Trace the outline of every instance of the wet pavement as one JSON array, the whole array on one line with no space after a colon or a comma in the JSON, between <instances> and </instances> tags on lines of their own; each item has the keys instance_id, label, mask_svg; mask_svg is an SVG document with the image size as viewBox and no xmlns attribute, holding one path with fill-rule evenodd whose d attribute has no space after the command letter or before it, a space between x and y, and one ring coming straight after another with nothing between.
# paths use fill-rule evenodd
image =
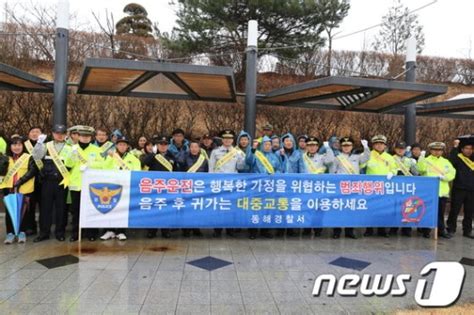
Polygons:
<instances>
[{"instance_id":1,"label":"wet pavement","mask_svg":"<svg viewBox=\"0 0 474 315\"><path fill-rule=\"evenodd\" d=\"M343 238L336 240L332 239L328 228L320 238L298 237L249 240L244 230L235 238L223 237L219 239L211 238L211 231L205 231L204 237L183 238L180 231L174 231L172 239L146 239L142 230L128 231L129 240L122 242L116 240L75 243L59 242L54 239L34 244L31 236L26 244L0 245L0 314L218 314L350 314L390 313L405 309L422 310L414 301L415 285L422 267L432 261L463 261L466 272L466 278L461 296L455 306L474 302L474 240L463 238L459 233L451 240L441 239L437 241L416 236L409 238L399 236L388 238L374 237L355 240ZM312 296L312 292L316 276L326 273L341 276L345 274L411 274L414 280L407 283L408 293L402 297L372 297ZM3 225L0 232L4 234Z\"/></svg>"}]
</instances>

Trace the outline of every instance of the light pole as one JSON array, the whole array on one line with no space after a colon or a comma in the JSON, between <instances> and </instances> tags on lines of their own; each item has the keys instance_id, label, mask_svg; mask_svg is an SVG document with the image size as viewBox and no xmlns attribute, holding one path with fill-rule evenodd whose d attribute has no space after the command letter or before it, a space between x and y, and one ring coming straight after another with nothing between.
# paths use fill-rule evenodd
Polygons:
<instances>
[{"instance_id":1,"label":"light pole","mask_svg":"<svg viewBox=\"0 0 474 315\"><path fill-rule=\"evenodd\" d=\"M53 125L58 124L62 124L66 125L67 121L67 96L68 64L69 21L69 0L59 0L58 3L56 25L55 50L55 64L54 87L53 121Z\"/></svg>"},{"instance_id":2,"label":"light pole","mask_svg":"<svg viewBox=\"0 0 474 315\"><path fill-rule=\"evenodd\" d=\"M256 94L257 84L256 80L257 76L257 55L258 23L255 19L248 22L248 33L246 55L246 71L245 94L245 119L244 130L249 133L252 138L255 138L256 124Z\"/></svg>"},{"instance_id":3,"label":"light pole","mask_svg":"<svg viewBox=\"0 0 474 315\"><path fill-rule=\"evenodd\" d=\"M405 66L406 68L405 81L410 82L415 82L416 80L416 38L412 35L407 41L406 63ZM408 145L411 145L416 142L416 104L412 103L405 107L405 140Z\"/></svg>"}]
</instances>

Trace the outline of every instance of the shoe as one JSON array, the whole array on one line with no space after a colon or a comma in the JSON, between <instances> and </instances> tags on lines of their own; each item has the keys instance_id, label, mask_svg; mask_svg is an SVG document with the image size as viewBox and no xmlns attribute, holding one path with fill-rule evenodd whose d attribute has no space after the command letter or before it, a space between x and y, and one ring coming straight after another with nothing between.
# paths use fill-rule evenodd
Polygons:
<instances>
[{"instance_id":1,"label":"shoe","mask_svg":"<svg viewBox=\"0 0 474 315\"><path fill-rule=\"evenodd\" d=\"M112 231L108 231L99 238L102 240L107 240L112 239L116 237L115 233Z\"/></svg>"},{"instance_id":2,"label":"shoe","mask_svg":"<svg viewBox=\"0 0 474 315\"><path fill-rule=\"evenodd\" d=\"M284 235L284 231L286 230L282 229L278 229L276 233L276 237L283 237Z\"/></svg>"},{"instance_id":3,"label":"shoe","mask_svg":"<svg viewBox=\"0 0 474 315\"><path fill-rule=\"evenodd\" d=\"M250 235L249 238L251 240L255 240L256 238L256 236L254 235Z\"/></svg>"},{"instance_id":4,"label":"shoe","mask_svg":"<svg viewBox=\"0 0 474 315\"><path fill-rule=\"evenodd\" d=\"M33 241L35 243L40 242L45 240L49 240L50 236L49 238L49 235L41 235L40 233L40 235L36 237Z\"/></svg>"},{"instance_id":5,"label":"shoe","mask_svg":"<svg viewBox=\"0 0 474 315\"><path fill-rule=\"evenodd\" d=\"M411 230L410 232L408 231L402 231L402 236L405 237L411 237L412 235L411 234Z\"/></svg>"},{"instance_id":6,"label":"shoe","mask_svg":"<svg viewBox=\"0 0 474 315\"><path fill-rule=\"evenodd\" d=\"M70 242L74 242L78 240L78 236L76 235L72 235L69 240Z\"/></svg>"},{"instance_id":7,"label":"shoe","mask_svg":"<svg viewBox=\"0 0 474 315\"><path fill-rule=\"evenodd\" d=\"M394 229L393 231L392 228L389 232L389 235L392 236L397 236L398 232L398 230Z\"/></svg>"},{"instance_id":8,"label":"shoe","mask_svg":"<svg viewBox=\"0 0 474 315\"><path fill-rule=\"evenodd\" d=\"M213 237L216 238L218 238L222 236L222 231L214 231L213 233Z\"/></svg>"},{"instance_id":9,"label":"shoe","mask_svg":"<svg viewBox=\"0 0 474 315\"><path fill-rule=\"evenodd\" d=\"M464 234L463 232L463 237L470 238L470 239L474 239L474 236L471 231L470 233L465 232Z\"/></svg>"},{"instance_id":10,"label":"shoe","mask_svg":"<svg viewBox=\"0 0 474 315\"><path fill-rule=\"evenodd\" d=\"M156 232L150 231L147 233L147 238L151 239L156 237Z\"/></svg>"},{"instance_id":11,"label":"shoe","mask_svg":"<svg viewBox=\"0 0 474 315\"><path fill-rule=\"evenodd\" d=\"M127 240L127 236L123 233L120 233L116 236L119 241L123 241Z\"/></svg>"},{"instance_id":12,"label":"shoe","mask_svg":"<svg viewBox=\"0 0 474 315\"><path fill-rule=\"evenodd\" d=\"M314 233L314 237L320 237L322 233L322 231L318 230L317 229Z\"/></svg>"},{"instance_id":13,"label":"shoe","mask_svg":"<svg viewBox=\"0 0 474 315\"><path fill-rule=\"evenodd\" d=\"M261 236L268 239L273 239L273 235L269 232L264 232L260 234L262 235Z\"/></svg>"},{"instance_id":14,"label":"shoe","mask_svg":"<svg viewBox=\"0 0 474 315\"><path fill-rule=\"evenodd\" d=\"M353 239L357 239L357 236L355 234L351 233L350 234L346 234L345 237L348 238Z\"/></svg>"},{"instance_id":15,"label":"shoe","mask_svg":"<svg viewBox=\"0 0 474 315\"><path fill-rule=\"evenodd\" d=\"M189 238L191 236L191 232L189 231L183 231L183 237L185 238Z\"/></svg>"},{"instance_id":16,"label":"shoe","mask_svg":"<svg viewBox=\"0 0 474 315\"><path fill-rule=\"evenodd\" d=\"M193 236L200 237L204 236L203 235L201 231L200 230L197 230L193 231Z\"/></svg>"},{"instance_id":17,"label":"shoe","mask_svg":"<svg viewBox=\"0 0 474 315\"><path fill-rule=\"evenodd\" d=\"M453 238L452 237L452 235L451 234L446 232L447 231L444 231L438 234L438 236L442 238L449 239Z\"/></svg>"},{"instance_id":18,"label":"shoe","mask_svg":"<svg viewBox=\"0 0 474 315\"><path fill-rule=\"evenodd\" d=\"M18 243L26 243L26 236L25 232L20 232L18 236Z\"/></svg>"},{"instance_id":19,"label":"shoe","mask_svg":"<svg viewBox=\"0 0 474 315\"><path fill-rule=\"evenodd\" d=\"M57 237L56 235L56 240L60 242L66 241L65 240L65 236L63 235L58 235Z\"/></svg>"},{"instance_id":20,"label":"shoe","mask_svg":"<svg viewBox=\"0 0 474 315\"><path fill-rule=\"evenodd\" d=\"M171 236L170 232L163 232L162 235L163 238L167 239L171 238Z\"/></svg>"},{"instance_id":21,"label":"shoe","mask_svg":"<svg viewBox=\"0 0 474 315\"><path fill-rule=\"evenodd\" d=\"M340 238L340 234L333 234L332 238L335 239L339 239Z\"/></svg>"},{"instance_id":22,"label":"shoe","mask_svg":"<svg viewBox=\"0 0 474 315\"><path fill-rule=\"evenodd\" d=\"M311 236L311 229L303 229L303 231L302 235L305 236Z\"/></svg>"},{"instance_id":23,"label":"shoe","mask_svg":"<svg viewBox=\"0 0 474 315\"><path fill-rule=\"evenodd\" d=\"M96 237L94 236L90 236L88 239L89 241L94 242L96 239Z\"/></svg>"},{"instance_id":24,"label":"shoe","mask_svg":"<svg viewBox=\"0 0 474 315\"><path fill-rule=\"evenodd\" d=\"M386 232L378 232L377 235L381 237L389 238L389 234Z\"/></svg>"},{"instance_id":25,"label":"shoe","mask_svg":"<svg viewBox=\"0 0 474 315\"><path fill-rule=\"evenodd\" d=\"M12 233L8 233L4 242L4 244L11 244L13 243L15 239L15 235Z\"/></svg>"},{"instance_id":26,"label":"shoe","mask_svg":"<svg viewBox=\"0 0 474 315\"><path fill-rule=\"evenodd\" d=\"M294 229L288 229L287 232L287 236L292 237L298 236L297 235L297 231L296 233Z\"/></svg>"},{"instance_id":27,"label":"shoe","mask_svg":"<svg viewBox=\"0 0 474 315\"><path fill-rule=\"evenodd\" d=\"M234 238L236 236L234 232L235 231L227 230L226 231L226 235L232 238Z\"/></svg>"},{"instance_id":28,"label":"shoe","mask_svg":"<svg viewBox=\"0 0 474 315\"><path fill-rule=\"evenodd\" d=\"M373 232L367 231L364 233L364 237L369 237L373 236Z\"/></svg>"}]
</instances>

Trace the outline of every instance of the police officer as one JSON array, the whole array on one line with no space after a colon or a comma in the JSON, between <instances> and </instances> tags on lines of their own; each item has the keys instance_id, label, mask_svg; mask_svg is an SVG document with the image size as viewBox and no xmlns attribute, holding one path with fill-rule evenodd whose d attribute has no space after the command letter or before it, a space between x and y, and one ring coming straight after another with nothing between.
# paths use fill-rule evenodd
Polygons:
<instances>
[{"instance_id":1,"label":"police officer","mask_svg":"<svg viewBox=\"0 0 474 315\"><path fill-rule=\"evenodd\" d=\"M123 171L141 171L141 164L139 159L133 155L130 151L130 144L128 139L122 135L117 137L115 141L115 150L110 150L106 159L104 163L104 169L108 170ZM127 239L127 237L125 233L125 229L117 229L115 230L109 230L101 236L101 240L108 240L113 238L117 238L118 240L123 241Z\"/></svg>"},{"instance_id":2,"label":"police officer","mask_svg":"<svg viewBox=\"0 0 474 315\"><path fill-rule=\"evenodd\" d=\"M397 165L398 169L396 175L403 176L418 176L419 174L417 169L415 160L406 156L407 146L404 141L400 141L395 144L393 157ZM401 229L402 236L411 237L411 228L405 227ZM398 231L398 228L390 228L390 235L397 235Z\"/></svg>"},{"instance_id":3,"label":"police officer","mask_svg":"<svg viewBox=\"0 0 474 315\"><path fill-rule=\"evenodd\" d=\"M70 146L77 144L78 142L79 135L77 131L81 127L76 125L77 126L73 126L68 129L68 136L67 141L66 139L67 144L72 145Z\"/></svg>"},{"instance_id":4,"label":"police officer","mask_svg":"<svg viewBox=\"0 0 474 315\"><path fill-rule=\"evenodd\" d=\"M178 164L174 157L168 150L169 144L167 136L161 135L163 136L154 137L153 141L155 144L153 147L153 153L149 154L143 156L142 162L148 169L150 171L173 172L178 170ZM170 229L161 229L162 237L165 238L171 238ZM147 236L148 238L152 238L156 237L157 229L148 229Z\"/></svg>"},{"instance_id":5,"label":"police officer","mask_svg":"<svg viewBox=\"0 0 474 315\"><path fill-rule=\"evenodd\" d=\"M313 136L308 136L306 139L306 152L304 152L300 161L300 173L315 174L321 174L325 173L328 169L334 162L334 153L330 147L328 142L324 142L325 154L320 154L318 153L320 146L320 140ZM314 228L315 237L319 237L322 232L322 228ZM303 231L303 235L310 235L312 228L305 228Z\"/></svg>"},{"instance_id":6,"label":"police officer","mask_svg":"<svg viewBox=\"0 0 474 315\"><path fill-rule=\"evenodd\" d=\"M455 141L454 146L450 154L450 160L456 170L456 176L453 183L451 209L448 220L448 229L449 233L453 234L456 232L457 222L457 217L462 206L464 209L464 216L462 224L463 230L463 236L474 240L474 236L472 233L472 223L474 212L474 156L473 152L474 144L474 137L470 137L466 137Z\"/></svg>"},{"instance_id":7,"label":"police officer","mask_svg":"<svg viewBox=\"0 0 474 315\"><path fill-rule=\"evenodd\" d=\"M207 155L206 151L200 148L199 140L191 140L189 143L189 151L182 155L178 161L179 170L183 172L194 173L207 173L209 169ZM192 231L194 236L202 236L200 229L196 228L192 229L183 229L183 237L189 237Z\"/></svg>"},{"instance_id":8,"label":"police officer","mask_svg":"<svg viewBox=\"0 0 474 315\"><path fill-rule=\"evenodd\" d=\"M232 130L224 130L219 134L222 139L222 145L213 150L209 162L209 173L238 173L238 171L244 169L245 165L245 154L239 149L233 146L235 134ZM222 228L215 228L213 237L220 237L222 234ZM234 229L227 229L226 234L231 237L234 236Z\"/></svg>"},{"instance_id":9,"label":"police officer","mask_svg":"<svg viewBox=\"0 0 474 315\"><path fill-rule=\"evenodd\" d=\"M77 130L79 134L78 144L73 146L72 146L70 155L66 158L65 163L66 167L70 168L70 182L69 189L71 192L71 196L72 202L71 207L73 215L72 228L72 233L70 241L73 242L78 240L79 228L80 200L82 185L82 178L83 174L88 168L95 169L102 169L104 163L103 150L97 146L91 143L95 129L89 126L81 126L81 128ZM88 238L91 241L96 241L97 229L84 229L84 236Z\"/></svg>"},{"instance_id":10,"label":"police officer","mask_svg":"<svg viewBox=\"0 0 474 315\"><path fill-rule=\"evenodd\" d=\"M352 175L360 174L361 165L366 164L370 157L370 150L368 146L368 142L365 140L360 140L363 147L363 151L362 154L357 154L353 153L354 147L354 140L350 137L344 137L339 140L341 150L340 154L335 158L333 165L335 174L354 174ZM345 237L353 239L357 238L355 234L353 228L345 228ZM335 228L333 231L333 239L339 239L341 234L342 230L341 228Z\"/></svg>"},{"instance_id":11,"label":"police officer","mask_svg":"<svg viewBox=\"0 0 474 315\"><path fill-rule=\"evenodd\" d=\"M55 228L55 236L58 241L65 241L65 231L67 223L66 204L66 200L70 178L69 170L64 163L71 153L72 147L66 143L66 126L59 124L53 126L52 132L53 140L44 144L46 135L41 135L38 139L33 151L34 158L42 160L44 166L41 171L42 185L40 215L40 234L34 240L34 242L40 242L50 238L51 226L54 222Z\"/></svg>"},{"instance_id":12,"label":"police officer","mask_svg":"<svg viewBox=\"0 0 474 315\"><path fill-rule=\"evenodd\" d=\"M430 152L429 156L425 158L425 152L422 152L418 161L417 166L418 170L422 176L436 177L440 179L439 190L438 213L438 236L448 239L452 238L452 234L448 233L445 228L444 215L447 201L449 197L450 189L449 183L455 178L456 171L449 160L445 159L442 155L446 145L441 142L433 142L428 145ZM430 228L423 228L423 237L428 238L430 237Z\"/></svg>"},{"instance_id":13,"label":"police officer","mask_svg":"<svg viewBox=\"0 0 474 315\"><path fill-rule=\"evenodd\" d=\"M366 175L383 175L387 176L388 181L397 173L398 169L397 165L393 157L385 151L387 147L387 138L383 135L376 135L371 139L372 145L372 149L369 160L367 163L367 168ZM378 228L378 236L388 237L389 236L384 228ZM373 236L373 228L367 228L363 236Z\"/></svg>"}]
</instances>

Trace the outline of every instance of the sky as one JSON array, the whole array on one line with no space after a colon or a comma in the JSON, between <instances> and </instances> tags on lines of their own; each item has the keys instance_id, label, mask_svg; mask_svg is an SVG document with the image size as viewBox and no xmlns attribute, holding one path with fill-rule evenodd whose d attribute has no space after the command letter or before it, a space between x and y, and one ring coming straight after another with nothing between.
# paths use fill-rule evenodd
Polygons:
<instances>
[{"instance_id":1,"label":"sky","mask_svg":"<svg viewBox=\"0 0 474 315\"><path fill-rule=\"evenodd\" d=\"M438 0L433 4L417 12L421 24L424 28L425 38L425 47L422 55L462 58L474 58L474 23L472 19L472 12L474 12L474 0ZM70 11L77 17L77 21L70 27L85 29L98 27L92 15L92 11L98 13L101 18L105 18L105 9L113 13L116 22L123 16L123 7L130 2L137 2L146 8L152 21L157 23L162 32L171 32L176 20L175 7L169 4L170 0L70 0ZM387 13L389 7L393 4L393 0L350 0L351 8L348 15L338 30L339 36L347 34L379 24L383 15ZM378 32L380 28L375 28L365 32L335 40L332 47L337 50L362 50L365 42L366 48L370 48L370 43ZM0 21L4 20L5 5L11 8L18 4L31 5L31 3L39 3L53 6L58 2L54 0L0 0ZM411 10L415 9L434 1L432 0L402 0L401 2Z\"/></svg>"}]
</instances>

